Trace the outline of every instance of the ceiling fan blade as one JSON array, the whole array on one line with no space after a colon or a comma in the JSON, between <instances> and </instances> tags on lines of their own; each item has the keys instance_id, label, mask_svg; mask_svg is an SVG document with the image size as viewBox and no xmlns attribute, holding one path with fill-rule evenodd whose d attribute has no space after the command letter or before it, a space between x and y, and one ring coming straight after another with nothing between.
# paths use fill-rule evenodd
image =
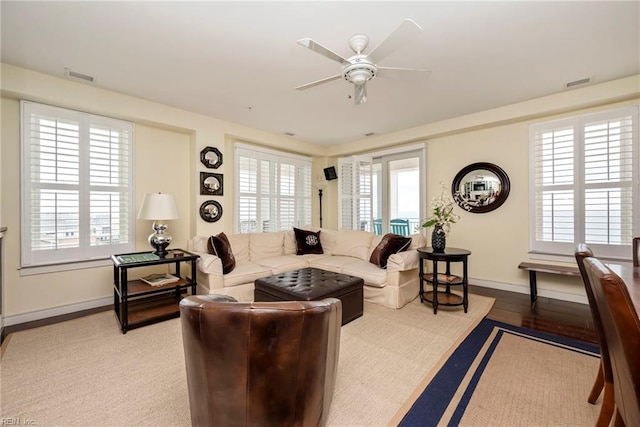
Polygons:
<instances>
[{"instance_id":1,"label":"ceiling fan blade","mask_svg":"<svg viewBox=\"0 0 640 427\"><path fill-rule=\"evenodd\" d=\"M367 97L366 84L363 84L359 85L354 85L355 89L354 104L358 105L361 104L365 103L367 101Z\"/></svg>"},{"instance_id":2,"label":"ceiling fan blade","mask_svg":"<svg viewBox=\"0 0 640 427\"><path fill-rule=\"evenodd\" d=\"M294 89L298 90L302 90L310 88L315 86L342 78L342 77L341 73L337 75L331 76L323 79L312 82L299 86Z\"/></svg>"},{"instance_id":3,"label":"ceiling fan blade","mask_svg":"<svg viewBox=\"0 0 640 427\"><path fill-rule=\"evenodd\" d=\"M347 62L347 59L309 38L305 38L297 41L298 44L309 49L326 57L342 64Z\"/></svg>"},{"instance_id":4,"label":"ceiling fan blade","mask_svg":"<svg viewBox=\"0 0 640 427\"><path fill-rule=\"evenodd\" d=\"M368 59L377 64L383 59L396 50L402 47L402 45L411 41L411 39L422 33L422 28L411 19L405 19L397 29L395 30L384 40L369 53Z\"/></svg>"}]
</instances>

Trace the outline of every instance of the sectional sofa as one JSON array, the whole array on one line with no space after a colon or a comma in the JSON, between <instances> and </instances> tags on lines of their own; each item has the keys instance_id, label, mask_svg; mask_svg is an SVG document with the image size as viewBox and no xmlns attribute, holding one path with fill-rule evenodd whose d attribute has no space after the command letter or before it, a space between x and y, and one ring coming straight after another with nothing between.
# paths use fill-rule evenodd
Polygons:
<instances>
[{"instance_id":1,"label":"sectional sofa","mask_svg":"<svg viewBox=\"0 0 640 427\"><path fill-rule=\"evenodd\" d=\"M426 239L420 234L412 235L410 244L404 251L391 254L388 258L386 268L382 268L369 261L372 253L378 246L383 237L365 231L316 229L319 233L323 253L297 255L296 237L293 230L280 232L235 234L226 235L235 259L235 267L224 275L221 259L208 246L209 236L197 236L189 241L188 249L201 257L197 263L198 294L222 294L232 296L240 301L253 301L254 281L259 278L307 267L313 267L335 272L356 276L364 279L364 298L371 302L396 309L402 307L417 296L419 287L418 276L419 257L415 249L426 245Z\"/></svg>"}]
</instances>

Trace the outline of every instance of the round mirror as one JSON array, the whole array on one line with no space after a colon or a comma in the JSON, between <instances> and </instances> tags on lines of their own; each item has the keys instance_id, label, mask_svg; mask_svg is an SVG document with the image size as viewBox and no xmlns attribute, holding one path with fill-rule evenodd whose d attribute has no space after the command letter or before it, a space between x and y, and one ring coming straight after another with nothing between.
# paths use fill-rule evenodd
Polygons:
<instances>
[{"instance_id":1,"label":"round mirror","mask_svg":"<svg viewBox=\"0 0 640 427\"><path fill-rule=\"evenodd\" d=\"M206 172L200 172L200 195L223 195L223 174L210 173Z\"/></svg>"},{"instance_id":2,"label":"round mirror","mask_svg":"<svg viewBox=\"0 0 640 427\"><path fill-rule=\"evenodd\" d=\"M212 165L217 163L219 159L217 153L213 152L214 151L210 151L206 153L205 156L206 163Z\"/></svg>"},{"instance_id":3,"label":"round mirror","mask_svg":"<svg viewBox=\"0 0 640 427\"><path fill-rule=\"evenodd\" d=\"M451 188L452 194L454 199L461 208L473 213L480 213L489 212L496 209L504 203L510 191L510 183L507 174L499 167L493 164L484 162L469 165L462 169L455 177Z\"/></svg>"},{"instance_id":4,"label":"round mirror","mask_svg":"<svg viewBox=\"0 0 640 427\"><path fill-rule=\"evenodd\" d=\"M215 192L215 191L220 189L220 183L217 177L213 176L209 176L211 177L206 178L204 182L204 184L211 192Z\"/></svg>"},{"instance_id":5,"label":"round mirror","mask_svg":"<svg viewBox=\"0 0 640 427\"><path fill-rule=\"evenodd\" d=\"M223 159L222 154L217 148L213 147L205 147L200 153L200 157L201 163L205 165L208 168L212 168L216 169L222 165Z\"/></svg>"},{"instance_id":6,"label":"round mirror","mask_svg":"<svg viewBox=\"0 0 640 427\"><path fill-rule=\"evenodd\" d=\"M201 206L199 212L202 219L207 222L214 222L218 221L221 217L223 212L222 206L216 201L210 200L212 201L205 201Z\"/></svg>"}]
</instances>

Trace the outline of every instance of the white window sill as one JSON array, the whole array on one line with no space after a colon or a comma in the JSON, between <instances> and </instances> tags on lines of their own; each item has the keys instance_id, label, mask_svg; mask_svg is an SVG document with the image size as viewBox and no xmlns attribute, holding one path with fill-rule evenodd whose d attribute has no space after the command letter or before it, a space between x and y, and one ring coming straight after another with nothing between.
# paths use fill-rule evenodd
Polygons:
<instances>
[{"instance_id":1,"label":"white window sill","mask_svg":"<svg viewBox=\"0 0 640 427\"><path fill-rule=\"evenodd\" d=\"M109 266L113 265L110 259L107 258L81 262L76 262L60 264L43 265L37 266L21 267L19 270L19 276L26 276L44 274L59 272L76 270L100 267Z\"/></svg>"}]
</instances>

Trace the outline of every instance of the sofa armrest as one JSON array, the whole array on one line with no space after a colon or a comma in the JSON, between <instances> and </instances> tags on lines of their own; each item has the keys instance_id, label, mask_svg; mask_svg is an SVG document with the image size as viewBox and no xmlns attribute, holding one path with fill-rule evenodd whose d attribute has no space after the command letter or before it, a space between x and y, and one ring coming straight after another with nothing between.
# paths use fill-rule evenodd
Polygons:
<instances>
[{"instance_id":1,"label":"sofa armrest","mask_svg":"<svg viewBox=\"0 0 640 427\"><path fill-rule=\"evenodd\" d=\"M197 252L195 253L201 256L200 257L197 262L197 267L202 273L222 276L223 274L222 262L220 258L215 255L207 253Z\"/></svg>"},{"instance_id":2,"label":"sofa armrest","mask_svg":"<svg viewBox=\"0 0 640 427\"><path fill-rule=\"evenodd\" d=\"M389 256L387 264L387 272L406 271L418 268L419 264L419 256L417 251L411 249L406 251L398 253L393 254Z\"/></svg>"}]
</instances>

